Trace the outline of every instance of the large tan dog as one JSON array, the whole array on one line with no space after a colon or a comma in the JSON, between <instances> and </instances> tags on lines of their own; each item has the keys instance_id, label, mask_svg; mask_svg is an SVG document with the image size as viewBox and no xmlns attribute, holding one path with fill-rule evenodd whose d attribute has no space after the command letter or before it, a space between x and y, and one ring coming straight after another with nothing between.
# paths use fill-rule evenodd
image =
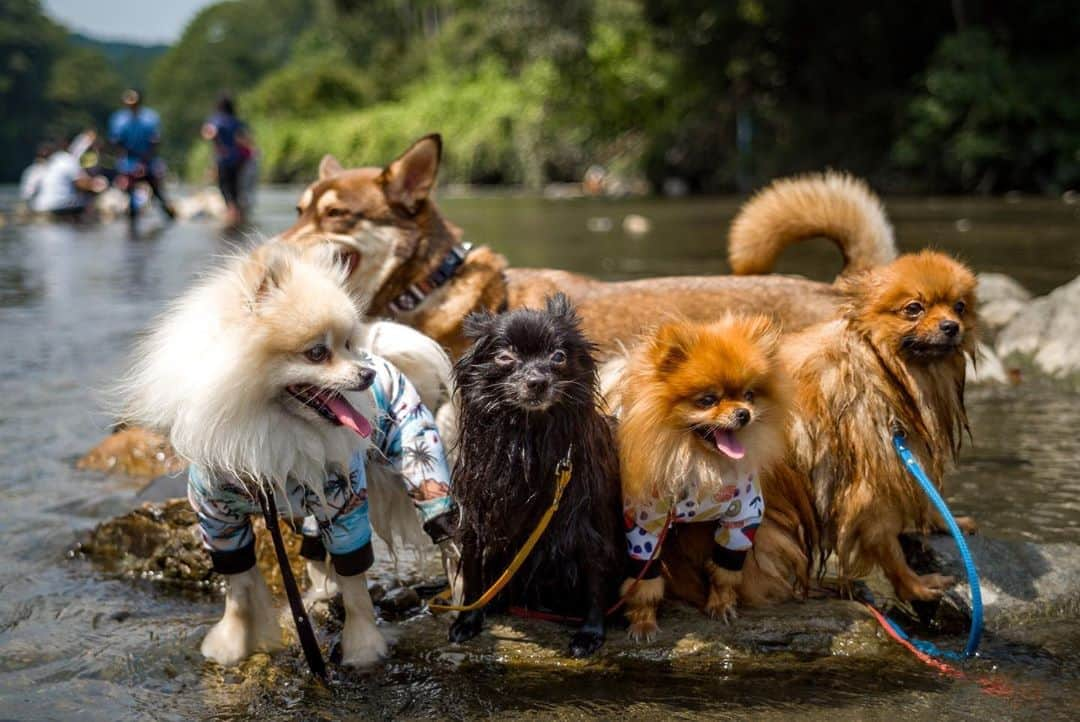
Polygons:
<instances>
[{"instance_id":1,"label":"large tan dog","mask_svg":"<svg viewBox=\"0 0 1080 722\"><path fill-rule=\"evenodd\" d=\"M785 330L795 330L834 316L843 298L831 284L780 276L695 276L607 282L560 270L509 268L505 257L484 246L466 250L462 231L444 218L431 198L441 156L441 138L431 134L419 140L385 168L370 167L345 170L331 155L322 159L318 179L304 191L298 205L298 220L276 240L324 253L328 243L348 267L351 290L373 297L369 312L410 325L438 341L456 358L466 346L461 323L470 311L543 306L544 298L559 290L567 294L579 310L586 334L600 345L601 358L666 316L709 321L726 311L767 312L782 322ZM880 265L895 257L893 234L878 200L861 181L839 174L825 174L775 182L743 207L733 226L730 247L731 265L737 274L766 269L785 246L817 235L835 240L845 257L844 274Z\"/></svg>"}]
</instances>

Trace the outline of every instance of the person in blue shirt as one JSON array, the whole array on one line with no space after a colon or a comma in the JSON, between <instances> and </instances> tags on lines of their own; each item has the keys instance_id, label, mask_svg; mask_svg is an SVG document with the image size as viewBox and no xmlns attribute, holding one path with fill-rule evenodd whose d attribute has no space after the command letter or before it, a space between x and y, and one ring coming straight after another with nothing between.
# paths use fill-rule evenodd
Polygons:
<instances>
[{"instance_id":1,"label":"person in blue shirt","mask_svg":"<svg viewBox=\"0 0 1080 722\"><path fill-rule=\"evenodd\" d=\"M127 89L121 99L125 107L117 111L109 119L108 140L119 149L120 155L117 164L118 186L129 193L129 216L133 224L138 210L135 195L135 187L140 180L146 182L169 219L175 218L175 211L163 193L164 162L157 156L160 139L160 119L155 110L143 106L141 95L136 89Z\"/></svg>"},{"instance_id":2,"label":"person in blue shirt","mask_svg":"<svg viewBox=\"0 0 1080 722\"><path fill-rule=\"evenodd\" d=\"M227 207L226 225L233 228L244 222L244 211L247 204L241 193L241 176L246 166L251 160L253 152L250 136L246 124L237 117L233 100L227 95L223 95L217 105L216 111L203 125L201 134L204 139L214 143L218 184Z\"/></svg>"}]
</instances>

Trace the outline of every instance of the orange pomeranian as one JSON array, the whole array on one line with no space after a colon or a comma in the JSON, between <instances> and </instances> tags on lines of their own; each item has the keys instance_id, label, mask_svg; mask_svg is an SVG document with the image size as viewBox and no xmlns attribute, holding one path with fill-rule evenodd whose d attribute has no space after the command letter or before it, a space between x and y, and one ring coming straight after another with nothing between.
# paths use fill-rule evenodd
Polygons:
<instances>
[{"instance_id":1,"label":"orange pomeranian","mask_svg":"<svg viewBox=\"0 0 1080 722\"><path fill-rule=\"evenodd\" d=\"M816 542L816 526L808 482L800 482L784 465L791 387L776 357L779 332L766 317L727 317L709 324L674 322L662 326L602 373L610 406L619 416L618 433L630 572L623 584L631 636L650 639L657 631L656 612L667 588L671 595L694 604L714 618L733 620L737 601L756 603L794 597L797 585L806 586L812 549Z\"/></svg>"},{"instance_id":2,"label":"orange pomeranian","mask_svg":"<svg viewBox=\"0 0 1080 722\"><path fill-rule=\"evenodd\" d=\"M940 490L947 467L954 462L968 424L964 405L965 355L973 355L976 340L975 277L964 265L941 253L924 250L838 281L848 300L840 318L785 337L780 356L796 384L796 419L790 430L793 466L811 480L822 526L825 551L836 552L842 583L880 566L902 599L934 600L954 581L937 574L919 576L907 565L898 537L903 531L940 528L942 523L894 450L891 439L895 432L904 433L913 452Z\"/></svg>"}]
</instances>

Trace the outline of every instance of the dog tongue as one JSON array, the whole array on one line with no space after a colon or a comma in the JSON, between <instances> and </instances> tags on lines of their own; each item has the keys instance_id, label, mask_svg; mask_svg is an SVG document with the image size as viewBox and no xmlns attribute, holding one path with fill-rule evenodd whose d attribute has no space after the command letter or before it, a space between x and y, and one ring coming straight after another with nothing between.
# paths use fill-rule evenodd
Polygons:
<instances>
[{"instance_id":1,"label":"dog tongue","mask_svg":"<svg viewBox=\"0 0 1080 722\"><path fill-rule=\"evenodd\" d=\"M745 455L745 450L743 446L735 437L734 433L728 430L718 429L713 433L714 442L718 450L733 459L740 459Z\"/></svg>"},{"instance_id":2,"label":"dog tongue","mask_svg":"<svg viewBox=\"0 0 1080 722\"><path fill-rule=\"evenodd\" d=\"M372 432L372 428L368 420L357 411L339 394L335 394L326 399L325 404L341 424L349 428L363 438L369 437Z\"/></svg>"}]
</instances>

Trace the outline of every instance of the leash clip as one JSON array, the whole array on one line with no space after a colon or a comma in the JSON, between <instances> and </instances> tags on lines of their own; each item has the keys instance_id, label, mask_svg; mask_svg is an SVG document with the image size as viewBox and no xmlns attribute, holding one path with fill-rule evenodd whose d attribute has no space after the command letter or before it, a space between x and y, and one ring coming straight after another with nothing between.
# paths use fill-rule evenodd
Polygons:
<instances>
[{"instance_id":1,"label":"leash clip","mask_svg":"<svg viewBox=\"0 0 1080 722\"><path fill-rule=\"evenodd\" d=\"M558 463L556 469L557 474L567 473L572 471L572 459L571 461L573 446L571 443L565 455Z\"/></svg>"}]
</instances>

